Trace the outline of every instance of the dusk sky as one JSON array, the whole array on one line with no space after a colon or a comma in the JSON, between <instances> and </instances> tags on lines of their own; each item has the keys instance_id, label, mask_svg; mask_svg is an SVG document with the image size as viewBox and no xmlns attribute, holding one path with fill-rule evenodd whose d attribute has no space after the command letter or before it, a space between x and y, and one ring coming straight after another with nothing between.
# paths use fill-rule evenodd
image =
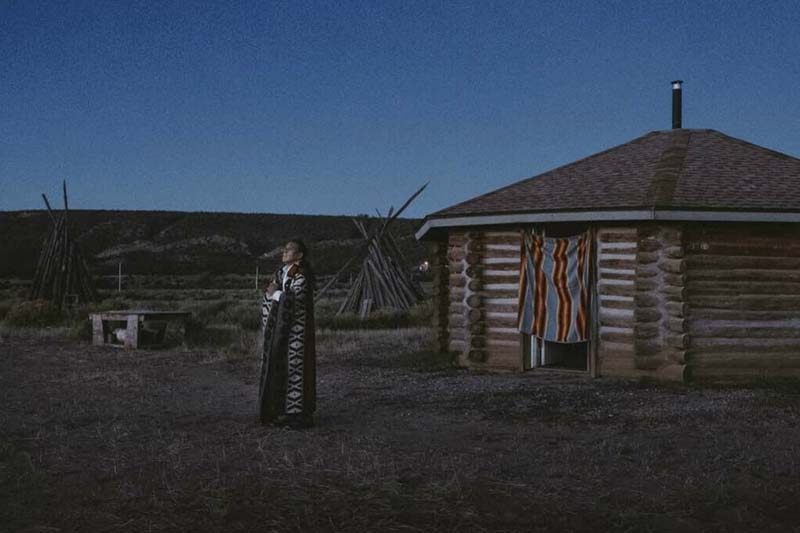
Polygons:
<instances>
[{"instance_id":1,"label":"dusk sky","mask_svg":"<svg viewBox=\"0 0 800 533\"><path fill-rule=\"evenodd\" d=\"M378 2L61 2L1 0L0 5L0 210L41 209L41 192L59 199L61 179L67 179L72 208L339 214L372 213L400 203L424 182L431 184L406 215L420 216L671 125L671 79L684 79L684 127L711 128L800 158L800 2L678 2Z\"/></svg>"}]
</instances>

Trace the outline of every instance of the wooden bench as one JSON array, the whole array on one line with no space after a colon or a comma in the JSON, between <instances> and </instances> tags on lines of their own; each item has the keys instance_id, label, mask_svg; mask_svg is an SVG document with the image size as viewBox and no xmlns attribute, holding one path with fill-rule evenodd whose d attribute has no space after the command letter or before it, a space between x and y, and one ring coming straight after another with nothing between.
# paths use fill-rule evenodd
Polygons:
<instances>
[{"instance_id":1,"label":"wooden bench","mask_svg":"<svg viewBox=\"0 0 800 533\"><path fill-rule=\"evenodd\" d=\"M158 311L144 310L117 310L90 314L88 319L92 322L93 334L93 345L109 345L133 349L137 349L142 343L153 347L162 344L167 323L171 321L182 321L185 327L186 320L191 317L191 312Z\"/></svg>"}]
</instances>

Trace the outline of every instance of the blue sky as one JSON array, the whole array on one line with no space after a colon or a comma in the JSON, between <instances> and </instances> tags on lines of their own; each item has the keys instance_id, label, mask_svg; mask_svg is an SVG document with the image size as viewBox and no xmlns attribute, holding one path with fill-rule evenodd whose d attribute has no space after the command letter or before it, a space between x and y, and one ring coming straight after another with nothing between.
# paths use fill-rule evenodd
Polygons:
<instances>
[{"instance_id":1,"label":"blue sky","mask_svg":"<svg viewBox=\"0 0 800 533\"><path fill-rule=\"evenodd\" d=\"M57 199L62 178L67 180L73 208L345 214L368 213L398 205L425 181L432 183L407 214L420 216L671 125L670 80L684 79L684 127L714 129L800 158L800 2L413 2L409 1L337 2L34 2L0 1L0 210L41 209L40 192Z\"/></svg>"}]
</instances>

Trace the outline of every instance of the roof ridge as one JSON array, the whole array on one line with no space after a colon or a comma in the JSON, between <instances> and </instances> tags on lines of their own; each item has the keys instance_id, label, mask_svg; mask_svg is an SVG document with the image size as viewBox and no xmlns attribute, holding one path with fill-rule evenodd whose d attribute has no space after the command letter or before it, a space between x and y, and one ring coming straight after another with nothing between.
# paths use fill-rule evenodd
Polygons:
<instances>
[{"instance_id":1,"label":"roof ridge","mask_svg":"<svg viewBox=\"0 0 800 533\"><path fill-rule=\"evenodd\" d=\"M653 209L670 205L672 201L678 180L683 172L691 139L692 131L680 129L673 134L671 145L665 148L655 166L648 196Z\"/></svg>"},{"instance_id":2,"label":"roof ridge","mask_svg":"<svg viewBox=\"0 0 800 533\"><path fill-rule=\"evenodd\" d=\"M755 148L762 152L772 155L781 159L787 160L800 161L800 158L795 157L785 153L781 152L759 145L750 142L739 138L728 135L717 130L707 130L712 134L746 146L751 148Z\"/></svg>"}]
</instances>

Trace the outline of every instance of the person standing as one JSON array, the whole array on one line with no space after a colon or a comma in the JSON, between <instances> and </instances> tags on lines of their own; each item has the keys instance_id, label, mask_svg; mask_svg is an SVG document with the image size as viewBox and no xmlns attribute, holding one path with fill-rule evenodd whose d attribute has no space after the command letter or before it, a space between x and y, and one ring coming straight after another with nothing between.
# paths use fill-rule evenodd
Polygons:
<instances>
[{"instance_id":1,"label":"person standing","mask_svg":"<svg viewBox=\"0 0 800 533\"><path fill-rule=\"evenodd\" d=\"M276 272L272 281L265 291L262 303L262 331L264 336L259 385L259 416L262 423L280 425L298 428L313 426L313 414L316 409L316 368L314 310L314 274L307 257L307 248L301 239L292 239L285 244L282 257L283 266Z\"/></svg>"}]
</instances>

